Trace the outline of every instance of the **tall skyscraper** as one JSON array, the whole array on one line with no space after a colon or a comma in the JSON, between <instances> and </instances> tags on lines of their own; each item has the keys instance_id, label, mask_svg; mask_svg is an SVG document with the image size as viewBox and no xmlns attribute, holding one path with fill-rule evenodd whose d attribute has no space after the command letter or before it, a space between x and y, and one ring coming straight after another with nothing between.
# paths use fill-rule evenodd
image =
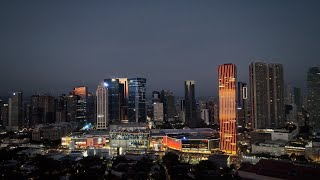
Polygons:
<instances>
[{"instance_id":1,"label":"tall skyscraper","mask_svg":"<svg viewBox=\"0 0 320 180\"><path fill-rule=\"evenodd\" d=\"M294 104L296 104L299 111L300 110L301 110L302 105L301 100L302 99L301 96L300 88L295 87L293 88L294 96Z\"/></svg>"},{"instance_id":2,"label":"tall skyscraper","mask_svg":"<svg viewBox=\"0 0 320 180\"><path fill-rule=\"evenodd\" d=\"M189 127L195 127L198 125L197 120L197 111L196 107L195 90L195 81L189 80L187 81L185 81L185 102L185 124Z\"/></svg>"},{"instance_id":3,"label":"tall skyscraper","mask_svg":"<svg viewBox=\"0 0 320 180\"><path fill-rule=\"evenodd\" d=\"M17 92L14 92L9 100L9 116L8 129L14 130L18 130L21 126L22 128L23 114L23 110L22 101L23 95L21 91Z\"/></svg>"},{"instance_id":4,"label":"tall skyscraper","mask_svg":"<svg viewBox=\"0 0 320 180\"><path fill-rule=\"evenodd\" d=\"M108 92L108 97L109 97L108 101L109 105L108 104L109 112L109 119L110 123L116 122L120 122L121 102L120 95L120 84L119 79L111 78L113 79L106 79L103 81L107 84Z\"/></svg>"},{"instance_id":5,"label":"tall skyscraper","mask_svg":"<svg viewBox=\"0 0 320 180\"><path fill-rule=\"evenodd\" d=\"M128 92L128 79L126 78L117 78L119 81L119 89L120 105L120 119L121 121L126 120L128 120Z\"/></svg>"},{"instance_id":6,"label":"tall skyscraper","mask_svg":"<svg viewBox=\"0 0 320 180\"><path fill-rule=\"evenodd\" d=\"M108 110L108 92L106 88L107 88L108 84L104 83L101 83L98 87L96 92L97 102L96 108L97 106L97 119L96 128L99 129L107 129L108 123L109 122L108 117L109 119Z\"/></svg>"},{"instance_id":7,"label":"tall skyscraper","mask_svg":"<svg viewBox=\"0 0 320 180\"><path fill-rule=\"evenodd\" d=\"M184 123L185 123L185 100L183 99L181 99L179 103L179 109L178 113L179 115L179 120Z\"/></svg>"},{"instance_id":8,"label":"tall skyscraper","mask_svg":"<svg viewBox=\"0 0 320 180\"><path fill-rule=\"evenodd\" d=\"M237 114L236 107L237 109L236 102L236 66L233 64L224 64L219 66L218 70L219 74L219 104L220 132L220 150L229 154L237 154L236 143L236 118Z\"/></svg>"},{"instance_id":9,"label":"tall skyscraper","mask_svg":"<svg viewBox=\"0 0 320 180\"><path fill-rule=\"evenodd\" d=\"M55 101L54 97L46 95L32 95L31 100L31 123L29 124L33 125L31 126L39 124L54 123L55 121Z\"/></svg>"},{"instance_id":10,"label":"tall skyscraper","mask_svg":"<svg viewBox=\"0 0 320 180\"><path fill-rule=\"evenodd\" d=\"M83 123L87 121L88 115L87 101L88 97L88 92L87 87L83 86L79 86L74 88L73 93L74 96L77 96L77 121L79 122L83 122Z\"/></svg>"},{"instance_id":11,"label":"tall skyscraper","mask_svg":"<svg viewBox=\"0 0 320 180\"><path fill-rule=\"evenodd\" d=\"M164 120L164 116L163 118L164 112L163 114L164 108L163 103L159 102L154 102L153 105L153 117L155 122L163 122Z\"/></svg>"},{"instance_id":12,"label":"tall skyscraper","mask_svg":"<svg viewBox=\"0 0 320 180\"><path fill-rule=\"evenodd\" d=\"M68 99L66 95L64 94L63 94L59 96L58 97L56 100L56 104L55 102L56 106L55 108L56 110L56 121L57 123L62 122L66 122L67 120L67 111L68 113L67 109Z\"/></svg>"},{"instance_id":13,"label":"tall skyscraper","mask_svg":"<svg viewBox=\"0 0 320 180\"><path fill-rule=\"evenodd\" d=\"M285 125L285 114L284 93L284 85L283 66L280 64L269 64L269 80L270 108L270 121L271 123L269 127L273 128L277 128L282 127Z\"/></svg>"},{"instance_id":14,"label":"tall skyscraper","mask_svg":"<svg viewBox=\"0 0 320 180\"><path fill-rule=\"evenodd\" d=\"M1 119L3 127L7 128L6 127L8 126L9 120L9 104L5 103L2 105L1 112Z\"/></svg>"},{"instance_id":15,"label":"tall skyscraper","mask_svg":"<svg viewBox=\"0 0 320 180\"><path fill-rule=\"evenodd\" d=\"M31 107L30 102L26 101L24 102L23 103L23 125L21 126L25 127L29 127L30 126L31 118Z\"/></svg>"},{"instance_id":16,"label":"tall skyscraper","mask_svg":"<svg viewBox=\"0 0 320 180\"><path fill-rule=\"evenodd\" d=\"M237 122L239 126L245 127L248 122L247 119L247 114L248 110L247 106L247 99L248 95L247 90L247 84L243 82L238 82L237 91L237 116L238 122Z\"/></svg>"},{"instance_id":17,"label":"tall skyscraper","mask_svg":"<svg viewBox=\"0 0 320 180\"><path fill-rule=\"evenodd\" d=\"M252 64L251 62L249 69L250 73L249 76L250 80L250 84L251 112L251 127L254 129L263 129L267 128L269 123L268 122L270 119L270 105L269 101L270 101L268 88L269 90L269 80L268 65L264 63L260 62L253 62Z\"/></svg>"},{"instance_id":18,"label":"tall skyscraper","mask_svg":"<svg viewBox=\"0 0 320 180\"><path fill-rule=\"evenodd\" d=\"M67 121L70 122L76 122L77 120L77 108L78 100L78 96L73 95L69 95L68 97L67 95Z\"/></svg>"},{"instance_id":19,"label":"tall skyscraper","mask_svg":"<svg viewBox=\"0 0 320 180\"><path fill-rule=\"evenodd\" d=\"M161 93L161 101L163 104L164 112L163 110L164 114L163 116L166 121L174 121L175 117L175 99L172 92L168 90L162 90Z\"/></svg>"},{"instance_id":20,"label":"tall skyscraper","mask_svg":"<svg viewBox=\"0 0 320 180\"><path fill-rule=\"evenodd\" d=\"M129 78L128 81L129 100L128 105L128 118L129 122L146 122L146 79L144 78Z\"/></svg>"},{"instance_id":21,"label":"tall skyscraper","mask_svg":"<svg viewBox=\"0 0 320 180\"><path fill-rule=\"evenodd\" d=\"M251 116L251 124L252 128L258 129L273 128L277 128L282 127L285 123L285 115L284 92L284 85L283 68L281 64L268 64L260 62L252 62L249 67L250 73L250 80Z\"/></svg>"},{"instance_id":22,"label":"tall skyscraper","mask_svg":"<svg viewBox=\"0 0 320 180\"><path fill-rule=\"evenodd\" d=\"M97 100L96 93L88 93L87 106L88 115L87 122L92 124L96 123L97 119Z\"/></svg>"},{"instance_id":23,"label":"tall skyscraper","mask_svg":"<svg viewBox=\"0 0 320 180\"><path fill-rule=\"evenodd\" d=\"M211 97L207 100L206 105L206 109L207 109L209 110L208 114L209 112L209 124L213 124L214 122L214 99L215 98Z\"/></svg>"},{"instance_id":24,"label":"tall skyscraper","mask_svg":"<svg viewBox=\"0 0 320 180\"><path fill-rule=\"evenodd\" d=\"M214 117L214 123L216 124L220 124L219 115L219 98L218 97L214 97L213 101L214 105L214 115L213 113Z\"/></svg>"},{"instance_id":25,"label":"tall skyscraper","mask_svg":"<svg viewBox=\"0 0 320 180\"><path fill-rule=\"evenodd\" d=\"M200 109L200 115L202 120L203 120L206 125L209 125L210 124L209 113L209 109Z\"/></svg>"},{"instance_id":26,"label":"tall skyscraper","mask_svg":"<svg viewBox=\"0 0 320 180\"><path fill-rule=\"evenodd\" d=\"M3 125L3 122L1 117L3 105L3 101L0 96L0 125L4 126Z\"/></svg>"},{"instance_id":27,"label":"tall skyscraper","mask_svg":"<svg viewBox=\"0 0 320 180\"><path fill-rule=\"evenodd\" d=\"M310 132L315 133L320 132L320 92L320 67L311 67L308 72L307 77L307 86L308 100L307 109L309 113L309 120Z\"/></svg>"}]
</instances>

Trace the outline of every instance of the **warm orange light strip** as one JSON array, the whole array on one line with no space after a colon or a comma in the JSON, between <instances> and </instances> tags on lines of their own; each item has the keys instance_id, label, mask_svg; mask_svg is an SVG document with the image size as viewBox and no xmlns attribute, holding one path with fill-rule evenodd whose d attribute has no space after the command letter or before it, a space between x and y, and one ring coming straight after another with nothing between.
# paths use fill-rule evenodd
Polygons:
<instances>
[{"instance_id":1,"label":"warm orange light strip","mask_svg":"<svg viewBox=\"0 0 320 180\"><path fill-rule=\"evenodd\" d=\"M219 108L220 132L220 150L229 154L236 154L236 68L234 64L225 64L223 65L219 65Z\"/></svg>"}]
</instances>

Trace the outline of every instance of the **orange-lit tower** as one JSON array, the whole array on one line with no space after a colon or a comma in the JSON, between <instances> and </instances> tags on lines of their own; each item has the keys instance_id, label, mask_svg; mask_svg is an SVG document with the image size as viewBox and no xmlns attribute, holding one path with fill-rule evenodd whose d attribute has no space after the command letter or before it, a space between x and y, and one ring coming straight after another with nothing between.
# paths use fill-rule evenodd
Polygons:
<instances>
[{"instance_id":1,"label":"orange-lit tower","mask_svg":"<svg viewBox=\"0 0 320 180\"><path fill-rule=\"evenodd\" d=\"M220 150L228 154L232 154L232 155L236 154L236 97L236 66L233 64L224 64L219 66L218 72L219 74L219 110L220 132Z\"/></svg>"}]
</instances>

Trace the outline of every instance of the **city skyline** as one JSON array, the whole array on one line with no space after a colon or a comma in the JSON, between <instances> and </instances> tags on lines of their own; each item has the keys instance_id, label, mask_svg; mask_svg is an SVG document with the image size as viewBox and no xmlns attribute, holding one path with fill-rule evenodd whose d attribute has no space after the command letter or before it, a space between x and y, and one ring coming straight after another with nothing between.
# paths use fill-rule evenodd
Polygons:
<instances>
[{"instance_id":1,"label":"city skyline","mask_svg":"<svg viewBox=\"0 0 320 180\"><path fill-rule=\"evenodd\" d=\"M299 1L270 1L263 3L250 2L246 1L217 3L213 2L202 3L189 1L136 3L130 2L124 2L84 3L78 0L76 5L70 2L61 3L36 1L15 3L14 1L1 3L0 22L3 26L0 31L0 56L2 69L0 79L1 86L0 95L7 96L13 92L21 90L26 94L32 94L37 91L54 95L71 92L72 87L86 85L92 93L100 81L106 78L121 77L143 77L148 79L147 91L149 96L154 89L170 89L176 96L183 96L184 89L182 83L189 78L197 82L197 96L217 96L218 92L217 82L218 76L215 70L219 64L232 63L238 67L238 81L249 83L248 67L251 62L262 61L268 63L278 63L283 64L285 82L302 89L302 93L306 92L307 71L311 67L320 65L316 62L320 57L318 50L320 40L316 33L320 30L317 20L320 16L318 10L319 2L313 0L306 3ZM162 78L164 72L170 78ZM162 13L161 9L166 9L166 13Z\"/></svg>"}]
</instances>

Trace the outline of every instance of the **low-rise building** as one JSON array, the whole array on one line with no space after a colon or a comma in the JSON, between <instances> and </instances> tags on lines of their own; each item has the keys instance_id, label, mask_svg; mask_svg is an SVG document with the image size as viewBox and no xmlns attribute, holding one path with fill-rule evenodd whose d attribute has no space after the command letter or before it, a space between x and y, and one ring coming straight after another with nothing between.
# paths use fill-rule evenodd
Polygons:
<instances>
[{"instance_id":1,"label":"low-rise building","mask_svg":"<svg viewBox=\"0 0 320 180\"><path fill-rule=\"evenodd\" d=\"M75 127L74 123L68 123L64 122L63 123L44 125L38 125L37 128L36 126L32 132L32 139L33 141L50 140L58 140L62 137L72 132L75 128Z\"/></svg>"},{"instance_id":2,"label":"low-rise building","mask_svg":"<svg viewBox=\"0 0 320 180\"><path fill-rule=\"evenodd\" d=\"M282 140L277 140L275 141L269 141L261 142L257 142L253 144L252 145L252 153L255 154L265 153L268 154L275 156L280 156L285 154L285 147L287 143L286 141Z\"/></svg>"}]
</instances>

